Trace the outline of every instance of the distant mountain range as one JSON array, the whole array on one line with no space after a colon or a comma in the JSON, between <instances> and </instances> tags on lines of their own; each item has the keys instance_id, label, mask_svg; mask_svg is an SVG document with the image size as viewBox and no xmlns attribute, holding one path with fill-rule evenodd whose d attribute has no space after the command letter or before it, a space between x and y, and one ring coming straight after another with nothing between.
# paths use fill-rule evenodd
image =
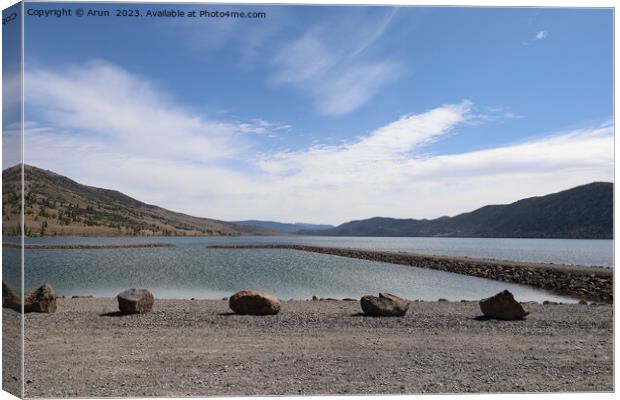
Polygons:
<instances>
[{"instance_id":1,"label":"distant mountain range","mask_svg":"<svg viewBox=\"0 0 620 400\"><path fill-rule=\"evenodd\" d=\"M79 236L145 235L188 236L216 236L265 235L277 233L258 228L236 225L228 222L191 216L144 203L117 191L82 185L64 176L32 166L25 165L25 231L28 236L74 235ZM21 232L19 224L21 176L19 165L2 171L3 217L3 235L17 235Z\"/></svg>"},{"instance_id":2,"label":"distant mountain range","mask_svg":"<svg viewBox=\"0 0 620 400\"><path fill-rule=\"evenodd\" d=\"M191 216L141 202L117 191L83 185L61 175L25 164L25 233L30 236L67 235L88 236L135 235L193 236L226 236L296 234L331 236L352 236L487 237L538 238L613 238L613 183L596 182L545 196L528 198L508 205L489 205L468 213L429 220L401 219L378 217L345 223L338 226L299 223L289 224L270 221L250 220L231 222ZM20 189L21 185L20 166L14 166L3 171L3 224L3 235L19 235Z\"/></svg>"},{"instance_id":3,"label":"distant mountain range","mask_svg":"<svg viewBox=\"0 0 620 400\"><path fill-rule=\"evenodd\" d=\"M451 217L443 217L431 220L401 219L377 217L363 220L347 222L332 229L318 230L304 230L297 233L309 235L340 236L435 237L439 236L448 237L546 238L582 238L609 239L613 238L613 183L595 182L549 195L524 199L507 205L488 205L474 211Z\"/></svg>"},{"instance_id":4,"label":"distant mountain range","mask_svg":"<svg viewBox=\"0 0 620 400\"><path fill-rule=\"evenodd\" d=\"M247 220L243 221L230 221L236 225L254 227L284 233L294 233L303 230L311 230L315 231L333 228L335 227L333 225L298 223L283 223L271 221Z\"/></svg>"}]
</instances>

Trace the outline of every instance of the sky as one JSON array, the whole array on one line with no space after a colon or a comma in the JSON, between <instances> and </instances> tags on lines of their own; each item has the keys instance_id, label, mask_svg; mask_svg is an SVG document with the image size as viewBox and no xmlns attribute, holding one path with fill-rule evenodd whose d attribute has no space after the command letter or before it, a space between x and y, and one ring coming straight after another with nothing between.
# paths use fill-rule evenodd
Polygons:
<instances>
[{"instance_id":1,"label":"sky","mask_svg":"<svg viewBox=\"0 0 620 400\"><path fill-rule=\"evenodd\" d=\"M470 211L484 205L509 203L522 198L551 193L594 181L613 181L612 14L611 9L370 7L181 5L125 7L140 11L141 17L25 17L24 72L24 162L68 176L82 184L115 189L145 202L193 215L226 220L252 219L335 224L377 216L404 218L430 218ZM145 17L147 10L261 11L266 18L169 18ZM5 117L5 147L18 137L16 123ZM62 4L27 3L25 9L44 10L60 8ZM118 5L92 4L82 8L114 11ZM4 155L4 169L16 161ZM81 6L71 3L63 6L74 10Z\"/></svg>"}]
</instances>

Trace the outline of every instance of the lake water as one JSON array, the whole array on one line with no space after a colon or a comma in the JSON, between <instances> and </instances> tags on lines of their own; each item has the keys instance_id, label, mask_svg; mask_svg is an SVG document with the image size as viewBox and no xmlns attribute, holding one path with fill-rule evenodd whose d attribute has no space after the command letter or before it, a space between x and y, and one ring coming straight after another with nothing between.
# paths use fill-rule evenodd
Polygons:
<instances>
[{"instance_id":1,"label":"lake water","mask_svg":"<svg viewBox=\"0 0 620 400\"><path fill-rule=\"evenodd\" d=\"M271 293L283 299L301 299L313 297L358 298L363 295L387 291L412 299L435 300L439 298L477 300L508 288L520 301L535 301L550 300L570 302L570 299L529 287L439 271L314 253L280 249L209 249L207 245L226 243L291 243L413 252L417 253L570 264L613 266L613 240L487 239L433 238L350 238L285 236L281 237L253 237L147 238L143 237L93 238L64 237L28 238L26 243L105 243L160 242L175 243L175 248L48 250L25 250L25 286L29 291L48 281L60 294L111 297L130 287L148 287L158 298L201 298L218 299L243 289L255 289ZM19 249L3 248L3 279L11 285L19 287L19 269L10 267L19 264Z\"/></svg>"}]
</instances>

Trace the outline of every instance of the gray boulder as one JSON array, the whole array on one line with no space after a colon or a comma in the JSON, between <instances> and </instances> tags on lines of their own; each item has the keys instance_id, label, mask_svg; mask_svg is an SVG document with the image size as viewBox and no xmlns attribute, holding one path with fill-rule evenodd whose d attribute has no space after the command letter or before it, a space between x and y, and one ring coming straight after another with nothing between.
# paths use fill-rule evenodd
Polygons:
<instances>
[{"instance_id":1,"label":"gray boulder","mask_svg":"<svg viewBox=\"0 0 620 400\"><path fill-rule=\"evenodd\" d=\"M120 293L117 297L119 305L119 309L122 314L143 314L151 311L154 303L154 297L152 293L145 289L131 288Z\"/></svg>"}]
</instances>

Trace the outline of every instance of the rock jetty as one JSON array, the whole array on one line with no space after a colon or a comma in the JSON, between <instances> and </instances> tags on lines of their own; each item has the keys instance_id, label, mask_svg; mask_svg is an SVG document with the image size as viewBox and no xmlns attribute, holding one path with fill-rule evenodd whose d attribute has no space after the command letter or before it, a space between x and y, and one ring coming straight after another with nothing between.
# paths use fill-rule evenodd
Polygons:
<instances>
[{"instance_id":1,"label":"rock jetty","mask_svg":"<svg viewBox=\"0 0 620 400\"><path fill-rule=\"evenodd\" d=\"M596 301L613 303L613 272L612 268L577 266L478 259L462 257L431 256L412 253L400 252L370 251L372 250L287 244L232 244L230 245L210 245L211 248L246 249L286 249L312 252L373 261L426 268L519 284L527 285L565 295Z\"/></svg>"}]
</instances>

